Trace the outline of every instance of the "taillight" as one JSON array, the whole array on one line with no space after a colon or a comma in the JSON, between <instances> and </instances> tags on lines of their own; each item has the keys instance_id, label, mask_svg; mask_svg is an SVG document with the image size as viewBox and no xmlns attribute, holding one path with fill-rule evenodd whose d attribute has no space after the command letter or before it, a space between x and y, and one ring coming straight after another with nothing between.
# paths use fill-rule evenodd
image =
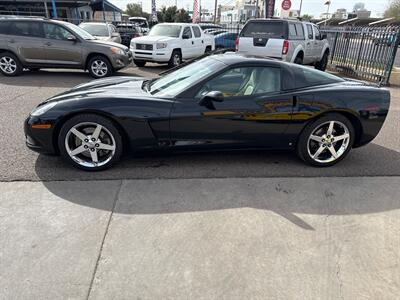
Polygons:
<instances>
[{"instance_id":1,"label":"taillight","mask_svg":"<svg viewBox=\"0 0 400 300\"><path fill-rule=\"evenodd\" d=\"M239 49L239 37L237 37L235 41L235 50L238 51Z\"/></svg>"},{"instance_id":2,"label":"taillight","mask_svg":"<svg viewBox=\"0 0 400 300\"><path fill-rule=\"evenodd\" d=\"M285 55L288 53L289 49L289 42L288 40L284 40L282 51L282 54Z\"/></svg>"}]
</instances>

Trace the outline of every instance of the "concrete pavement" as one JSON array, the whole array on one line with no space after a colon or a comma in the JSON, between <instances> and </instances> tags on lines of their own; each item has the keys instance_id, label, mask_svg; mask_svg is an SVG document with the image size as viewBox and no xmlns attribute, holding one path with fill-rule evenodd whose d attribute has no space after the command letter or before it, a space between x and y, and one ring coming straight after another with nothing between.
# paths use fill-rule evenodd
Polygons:
<instances>
[{"instance_id":1,"label":"concrete pavement","mask_svg":"<svg viewBox=\"0 0 400 300\"><path fill-rule=\"evenodd\" d=\"M396 177L355 178L196 179L65 182L20 182L0 183L0 234L1 238L0 259L0 299L294 299L397 299L400 292L400 179Z\"/></svg>"}]
</instances>

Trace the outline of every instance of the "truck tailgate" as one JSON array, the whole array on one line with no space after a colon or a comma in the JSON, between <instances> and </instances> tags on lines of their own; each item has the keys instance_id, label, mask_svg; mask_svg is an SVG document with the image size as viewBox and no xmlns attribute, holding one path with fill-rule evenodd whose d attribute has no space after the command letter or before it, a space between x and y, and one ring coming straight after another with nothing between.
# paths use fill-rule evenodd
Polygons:
<instances>
[{"instance_id":1,"label":"truck tailgate","mask_svg":"<svg viewBox=\"0 0 400 300\"><path fill-rule=\"evenodd\" d=\"M250 55L270 57L278 58L282 58L282 51L283 47L284 39L269 38L257 37L240 37L239 42L238 48L238 52L241 53Z\"/></svg>"}]
</instances>

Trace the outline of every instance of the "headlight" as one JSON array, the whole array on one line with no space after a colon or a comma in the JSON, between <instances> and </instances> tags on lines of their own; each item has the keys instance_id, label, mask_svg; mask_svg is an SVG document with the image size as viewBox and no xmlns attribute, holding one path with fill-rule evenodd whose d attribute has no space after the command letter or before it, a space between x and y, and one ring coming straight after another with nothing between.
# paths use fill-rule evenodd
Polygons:
<instances>
[{"instance_id":1,"label":"headlight","mask_svg":"<svg viewBox=\"0 0 400 300\"><path fill-rule=\"evenodd\" d=\"M167 47L167 43L157 43L156 46L157 49L162 49Z\"/></svg>"},{"instance_id":2,"label":"headlight","mask_svg":"<svg viewBox=\"0 0 400 300\"><path fill-rule=\"evenodd\" d=\"M45 104L38 107L31 112L31 116L39 116L45 113L55 106L58 103L56 102L52 102Z\"/></svg>"},{"instance_id":3,"label":"headlight","mask_svg":"<svg viewBox=\"0 0 400 300\"><path fill-rule=\"evenodd\" d=\"M134 49L136 48L136 44L132 42L130 45L131 48Z\"/></svg>"},{"instance_id":4,"label":"headlight","mask_svg":"<svg viewBox=\"0 0 400 300\"><path fill-rule=\"evenodd\" d=\"M111 49L112 53L117 54L123 55L125 54L124 50L116 47L112 47Z\"/></svg>"}]
</instances>

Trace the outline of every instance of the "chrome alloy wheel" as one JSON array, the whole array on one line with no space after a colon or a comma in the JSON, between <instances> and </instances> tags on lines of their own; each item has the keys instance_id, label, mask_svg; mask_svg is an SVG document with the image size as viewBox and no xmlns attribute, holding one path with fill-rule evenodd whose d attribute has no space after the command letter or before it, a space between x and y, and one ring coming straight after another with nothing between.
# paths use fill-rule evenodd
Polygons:
<instances>
[{"instance_id":1,"label":"chrome alloy wheel","mask_svg":"<svg viewBox=\"0 0 400 300\"><path fill-rule=\"evenodd\" d=\"M348 148L350 143L350 135L349 130L346 125L338 121L330 121L324 123L320 125L313 131L308 140L307 144L307 148L309 156L315 161L319 163L328 163L332 162L336 160L344 154Z\"/></svg>"},{"instance_id":2,"label":"chrome alloy wheel","mask_svg":"<svg viewBox=\"0 0 400 300\"><path fill-rule=\"evenodd\" d=\"M12 58L8 56L2 56L0 60L0 69L7 74L13 74L17 69L17 65L16 61Z\"/></svg>"},{"instance_id":3,"label":"chrome alloy wheel","mask_svg":"<svg viewBox=\"0 0 400 300\"><path fill-rule=\"evenodd\" d=\"M68 132L65 138L65 148L69 156L78 164L85 167L99 167L105 165L113 158L116 148L116 143L114 137L108 129L99 124L91 122L87 122L83 123L80 123L72 127Z\"/></svg>"},{"instance_id":4,"label":"chrome alloy wheel","mask_svg":"<svg viewBox=\"0 0 400 300\"><path fill-rule=\"evenodd\" d=\"M99 77L102 77L106 75L108 71L108 69L107 65L104 61L100 60L94 60L91 65L91 69L94 74Z\"/></svg>"}]
</instances>

